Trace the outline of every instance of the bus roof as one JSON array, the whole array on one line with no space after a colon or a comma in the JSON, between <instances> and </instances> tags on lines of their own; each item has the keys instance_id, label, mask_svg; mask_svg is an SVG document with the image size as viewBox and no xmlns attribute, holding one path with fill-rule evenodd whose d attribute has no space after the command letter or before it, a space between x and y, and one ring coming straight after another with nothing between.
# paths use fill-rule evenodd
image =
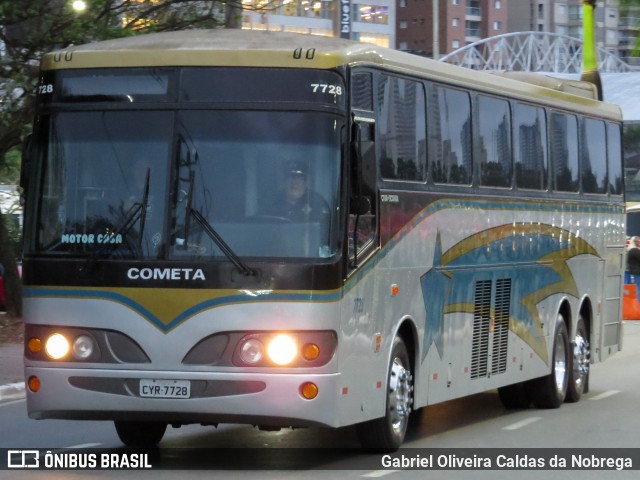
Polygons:
<instances>
[{"instance_id":1,"label":"bus roof","mask_svg":"<svg viewBox=\"0 0 640 480\"><path fill-rule=\"evenodd\" d=\"M596 114L618 121L622 118L619 106L593 100L593 88L575 81L569 82L537 75L497 75L476 71L471 75L467 69L399 51L337 38L277 32L250 31L235 29L216 29L212 30L189 30L141 35L74 46L45 54L40 65L43 71L67 69L129 67L198 66L312 68L328 69L346 65L371 65L406 74L416 74L424 78L442 81L449 84L513 97L578 110L588 114Z\"/></svg>"}]
</instances>

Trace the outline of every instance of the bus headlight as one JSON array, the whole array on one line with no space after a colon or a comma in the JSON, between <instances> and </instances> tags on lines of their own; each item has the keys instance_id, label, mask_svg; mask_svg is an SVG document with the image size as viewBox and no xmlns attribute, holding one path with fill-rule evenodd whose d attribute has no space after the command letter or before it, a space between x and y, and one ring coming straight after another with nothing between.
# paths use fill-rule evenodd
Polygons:
<instances>
[{"instance_id":1,"label":"bus headlight","mask_svg":"<svg viewBox=\"0 0 640 480\"><path fill-rule=\"evenodd\" d=\"M150 361L146 355L134 341L120 332L113 330L47 325L25 325L25 332L26 345L25 352L25 357L32 361L58 361L92 363L149 363Z\"/></svg>"},{"instance_id":2,"label":"bus headlight","mask_svg":"<svg viewBox=\"0 0 640 480\"><path fill-rule=\"evenodd\" d=\"M72 352L74 357L79 360L85 360L89 358L94 353L95 349L95 343L93 339L87 335L79 335L74 341L72 348Z\"/></svg>"},{"instance_id":3,"label":"bus headlight","mask_svg":"<svg viewBox=\"0 0 640 480\"><path fill-rule=\"evenodd\" d=\"M297 345L295 341L291 336L285 334L281 334L274 337L269 343L267 349L267 353L270 360L277 365L282 366L290 364L296 357L298 353Z\"/></svg>"},{"instance_id":4,"label":"bus headlight","mask_svg":"<svg viewBox=\"0 0 640 480\"><path fill-rule=\"evenodd\" d=\"M56 333L47 338L45 345L45 350L48 356L54 360L58 360L68 355L70 350L70 346L68 341L62 334Z\"/></svg>"},{"instance_id":5,"label":"bus headlight","mask_svg":"<svg viewBox=\"0 0 640 480\"><path fill-rule=\"evenodd\" d=\"M224 358L223 352L213 353L207 358L202 352L213 352L218 345L224 345L228 339L233 347L231 362L235 366L302 368L312 368L326 365L333 358L337 348L337 335L335 331L325 330L321 331L267 331L220 333L212 336L196 345L185 357L185 364L221 364L219 359Z\"/></svg>"},{"instance_id":6,"label":"bus headlight","mask_svg":"<svg viewBox=\"0 0 640 480\"><path fill-rule=\"evenodd\" d=\"M264 355L264 345L258 339L254 338L250 338L243 343L240 349L240 356L241 360L247 364L255 364L259 362L263 359Z\"/></svg>"}]
</instances>

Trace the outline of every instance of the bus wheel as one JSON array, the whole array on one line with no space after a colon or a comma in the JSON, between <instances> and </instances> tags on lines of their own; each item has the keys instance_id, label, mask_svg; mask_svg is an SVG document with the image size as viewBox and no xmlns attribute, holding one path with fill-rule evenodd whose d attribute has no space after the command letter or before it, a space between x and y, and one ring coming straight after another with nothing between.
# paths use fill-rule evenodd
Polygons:
<instances>
[{"instance_id":1,"label":"bus wheel","mask_svg":"<svg viewBox=\"0 0 640 480\"><path fill-rule=\"evenodd\" d=\"M366 448L378 451L392 451L398 449L403 442L409 423L409 418L413 402L413 377L409 357L405 343L399 336L394 339L388 374L387 396L386 403L386 413L383 417L359 424L357 428L361 444Z\"/></svg>"},{"instance_id":2,"label":"bus wheel","mask_svg":"<svg viewBox=\"0 0 640 480\"><path fill-rule=\"evenodd\" d=\"M114 423L119 438L126 446L139 447L155 447L161 440L167 428L167 424L158 422L116 421Z\"/></svg>"},{"instance_id":3,"label":"bus wheel","mask_svg":"<svg viewBox=\"0 0 640 480\"><path fill-rule=\"evenodd\" d=\"M582 393L587 391L588 378L590 366L590 347L588 339L588 335L584 319L580 315L576 329L576 333L572 351L571 366L567 394L565 401L570 402L576 402L580 400Z\"/></svg>"},{"instance_id":4,"label":"bus wheel","mask_svg":"<svg viewBox=\"0 0 640 480\"><path fill-rule=\"evenodd\" d=\"M556 322L552 355L552 370L549 375L531 381L530 388L534 405L539 408L557 408L561 406L565 399L568 387L570 360L570 348L567 328L563 316L559 314Z\"/></svg>"},{"instance_id":5,"label":"bus wheel","mask_svg":"<svg viewBox=\"0 0 640 480\"><path fill-rule=\"evenodd\" d=\"M529 407L531 403L531 395L525 383L518 383L498 388L498 394L501 402L506 409L525 409Z\"/></svg>"}]
</instances>

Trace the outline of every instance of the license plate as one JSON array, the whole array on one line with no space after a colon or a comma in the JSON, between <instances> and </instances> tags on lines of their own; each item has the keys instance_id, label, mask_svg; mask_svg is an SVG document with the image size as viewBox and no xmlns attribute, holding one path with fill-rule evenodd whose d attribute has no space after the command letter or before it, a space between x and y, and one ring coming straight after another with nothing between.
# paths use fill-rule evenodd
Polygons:
<instances>
[{"instance_id":1,"label":"license plate","mask_svg":"<svg viewBox=\"0 0 640 480\"><path fill-rule=\"evenodd\" d=\"M190 381L178 380L166 380L140 379L140 397L161 398L190 398Z\"/></svg>"}]
</instances>

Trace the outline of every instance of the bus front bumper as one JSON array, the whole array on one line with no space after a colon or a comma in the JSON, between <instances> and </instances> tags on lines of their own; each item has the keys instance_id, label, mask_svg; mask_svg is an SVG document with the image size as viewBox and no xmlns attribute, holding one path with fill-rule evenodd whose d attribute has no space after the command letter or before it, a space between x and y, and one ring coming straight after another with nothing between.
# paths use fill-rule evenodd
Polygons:
<instances>
[{"instance_id":1,"label":"bus front bumper","mask_svg":"<svg viewBox=\"0 0 640 480\"><path fill-rule=\"evenodd\" d=\"M340 374L280 374L185 372L161 372L130 370L105 370L41 367L26 366L25 370L27 382L27 404L29 417L34 419L119 420L158 421L170 424L202 423L206 424L229 423L243 423L261 426L282 427L322 426L337 427L342 426L337 414L340 397ZM317 395L312 399L303 397L303 391L314 393L314 387L302 388L309 383L315 384ZM39 389L35 393L30 386L32 377L38 377Z\"/></svg>"}]
</instances>

